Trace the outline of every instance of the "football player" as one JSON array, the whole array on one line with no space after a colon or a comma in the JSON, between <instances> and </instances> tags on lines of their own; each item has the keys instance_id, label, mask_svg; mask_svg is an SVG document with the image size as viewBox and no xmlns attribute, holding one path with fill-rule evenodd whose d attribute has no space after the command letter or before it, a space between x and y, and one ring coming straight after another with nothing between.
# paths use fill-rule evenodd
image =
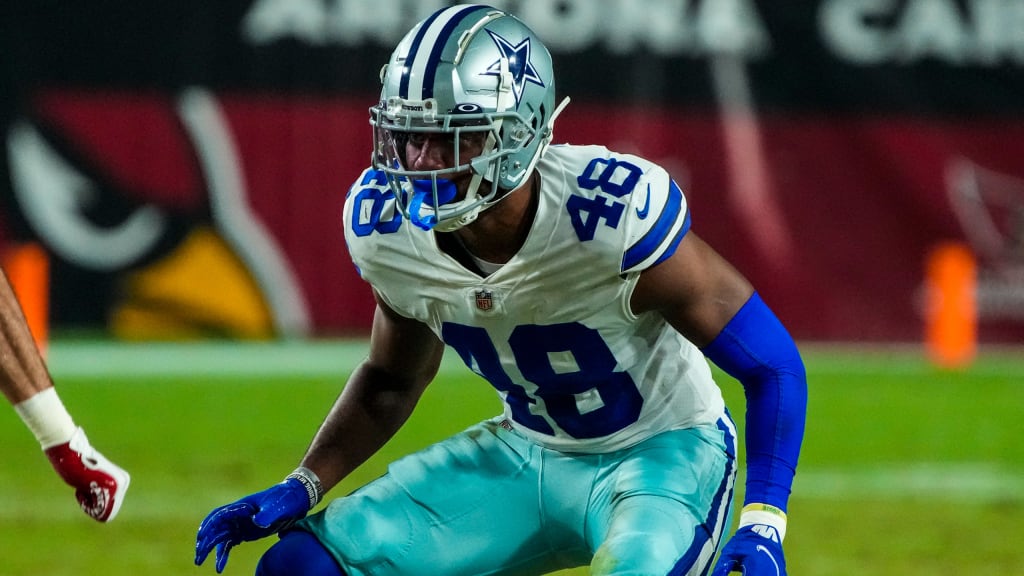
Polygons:
<instances>
[{"instance_id":1,"label":"football player","mask_svg":"<svg viewBox=\"0 0 1024 576\"><path fill-rule=\"evenodd\" d=\"M550 145L554 121L566 102L556 105L551 56L533 32L513 16L486 6L458 5L438 11L407 33L382 72L383 91L370 113L374 139L372 165L355 181L346 198L343 221L350 255L377 298L368 357L356 368L296 470L279 484L212 511L198 529L196 552L198 565L216 548L216 570L221 572L234 545L276 533L281 537L261 558L256 574L410 575L537 574L589 564L591 574L706 574L717 556L714 575L740 570L748 576L785 574L786 509L804 430L807 391L803 362L790 335L746 279L693 231L685 195L664 169L642 158L598 146ZM322 495L378 450L401 427L438 370L445 344L498 391L505 412L391 464L387 474L307 517ZM737 469L736 431L705 356L741 382L746 392L746 491L737 531L725 545Z\"/></svg>"},{"instance_id":2,"label":"football player","mask_svg":"<svg viewBox=\"0 0 1024 576\"><path fill-rule=\"evenodd\" d=\"M86 514L100 522L109 522L119 513L131 477L127 472L107 459L91 446L82 428L76 425L58 395L44 361L33 339L25 317L6 275L0 270L0 389L38 441L55 470L65 482L74 488L77 501Z\"/></svg>"}]
</instances>

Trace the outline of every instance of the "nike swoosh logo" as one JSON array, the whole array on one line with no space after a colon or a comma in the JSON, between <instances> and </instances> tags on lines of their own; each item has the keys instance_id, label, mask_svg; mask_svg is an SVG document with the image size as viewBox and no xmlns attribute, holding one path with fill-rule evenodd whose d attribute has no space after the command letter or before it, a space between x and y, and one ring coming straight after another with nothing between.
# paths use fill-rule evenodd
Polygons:
<instances>
[{"instance_id":1,"label":"nike swoosh logo","mask_svg":"<svg viewBox=\"0 0 1024 576\"><path fill-rule=\"evenodd\" d=\"M768 549L762 545L757 545L755 549L756 551L765 553L767 555L774 565L776 570L776 575L779 576L781 575L781 571L777 562L774 557Z\"/></svg>"},{"instance_id":2,"label":"nike swoosh logo","mask_svg":"<svg viewBox=\"0 0 1024 576\"><path fill-rule=\"evenodd\" d=\"M649 211L650 205L650 197L651 193L650 188L650 183L647 186L647 194L645 199L645 203L642 209L637 207L636 211L637 217L644 220L647 216Z\"/></svg>"}]
</instances>

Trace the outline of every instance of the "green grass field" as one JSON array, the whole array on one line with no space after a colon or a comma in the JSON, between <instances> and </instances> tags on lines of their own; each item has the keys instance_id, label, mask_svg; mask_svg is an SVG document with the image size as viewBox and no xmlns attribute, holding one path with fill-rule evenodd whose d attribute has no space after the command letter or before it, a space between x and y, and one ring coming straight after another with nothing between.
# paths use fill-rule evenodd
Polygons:
<instances>
[{"instance_id":1,"label":"green grass field","mask_svg":"<svg viewBox=\"0 0 1024 576\"><path fill-rule=\"evenodd\" d=\"M62 397L95 446L133 473L132 484L120 516L110 525L99 525L78 511L70 489L58 479L13 410L0 411L3 464L0 471L0 575L155 576L215 573L211 559L201 569L192 564L195 529L210 509L278 481L293 469L363 348L357 343L322 343L315 345L119 346L57 343L50 350L50 365ZM934 369L912 348L892 352L808 347L804 349L810 380L809 424L790 510L790 529L785 546L791 575L918 575L1015 574L1024 566L1024 441L1024 351L985 354L968 370L952 372ZM407 426L383 451L328 496L336 497L381 473L388 461L500 411L494 392L446 360L446 366ZM235 548L225 574L250 575L271 539ZM720 378L734 415L742 415L742 391L736 381ZM587 574L584 568L559 575Z\"/></svg>"}]
</instances>

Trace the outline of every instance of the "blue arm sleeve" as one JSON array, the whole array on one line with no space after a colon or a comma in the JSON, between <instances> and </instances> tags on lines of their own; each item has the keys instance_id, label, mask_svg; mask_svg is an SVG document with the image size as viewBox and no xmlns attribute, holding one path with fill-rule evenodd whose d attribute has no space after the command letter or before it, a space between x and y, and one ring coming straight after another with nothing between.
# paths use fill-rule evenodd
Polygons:
<instances>
[{"instance_id":1,"label":"blue arm sleeve","mask_svg":"<svg viewBox=\"0 0 1024 576\"><path fill-rule=\"evenodd\" d=\"M746 423L745 438L747 469L745 503L756 502L770 504L786 510L805 428L807 393L806 373L801 357L791 336L758 294L754 293L711 343L701 349L706 357L743 385L746 399Z\"/></svg>"}]
</instances>

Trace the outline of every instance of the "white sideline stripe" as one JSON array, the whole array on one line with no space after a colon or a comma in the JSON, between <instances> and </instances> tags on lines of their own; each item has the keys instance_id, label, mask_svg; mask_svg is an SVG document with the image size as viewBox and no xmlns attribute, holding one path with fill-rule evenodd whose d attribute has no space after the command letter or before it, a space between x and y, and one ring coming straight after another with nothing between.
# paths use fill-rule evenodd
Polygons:
<instances>
[{"instance_id":1,"label":"white sideline stripe","mask_svg":"<svg viewBox=\"0 0 1024 576\"><path fill-rule=\"evenodd\" d=\"M1013 471L994 463L912 463L897 467L881 467L857 470L798 469L793 488L794 498L841 500L887 499L959 502L1024 502L1024 471Z\"/></svg>"},{"instance_id":2,"label":"white sideline stripe","mask_svg":"<svg viewBox=\"0 0 1024 576\"><path fill-rule=\"evenodd\" d=\"M798 346L804 356L809 376L842 374L900 376L942 373L928 359L928 354L922 343L898 343L870 344L849 342L845 343L798 342ZM1024 346L1017 344L984 344L979 346L977 362L963 369L973 377L1000 378L1024 378Z\"/></svg>"},{"instance_id":3,"label":"white sideline stripe","mask_svg":"<svg viewBox=\"0 0 1024 576\"><path fill-rule=\"evenodd\" d=\"M900 467L881 467L863 470L814 469L798 471L794 487L794 500L857 501L880 502L891 501L932 502L954 504L1011 504L1024 502L1024 476L990 463L968 463L956 464L942 463L924 464L918 463ZM193 495L130 489L117 523L146 519L198 522L209 510L201 506L181 505L193 499ZM39 494L33 498L7 492L0 492L0 523L16 518L31 518L33 522L86 521L71 499ZM214 502L209 507L236 499L241 495L228 487L204 492L204 500Z\"/></svg>"},{"instance_id":4,"label":"white sideline stripe","mask_svg":"<svg viewBox=\"0 0 1024 576\"><path fill-rule=\"evenodd\" d=\"M225 341L134 343L87 341L52 342L48 347L47 364L54 377L108 377L115 378L155 376L178 376L191 375L207 377L266 376L328 377L346 375L368 354L368 342L364 339L346 340L317 340L250 342ZM446 353L441 370L446 373L462 370L469 374L455 354Z\"/></svg>"},{"instance_id":5,"label":"white sideline stripe","mask_svg":"<svg viewBox=\"0 0 1024 576\"><path fill-rule=\"evenodd\" d=\"M286 376L330 376L349 373L367 354L368 341L363 338L345 339L308 339L250 342L240 341L150 342L133 343L95 340L54 340L48 344L48 366L55 377L118 377L196 375L205 377L251 375ZM808 370L812 376L837 373L869 375L878 373L893 376L919 373L929 369L919 345L873 347L811 344L800 344L807 356ZM990 348L986 355L1000 362L971 368L971 376L1024 379L1024 347ZM442 374L469 373L453 350L447 350L441 368ZM852 355L848 361L816 360L820 356L833 357L844 353ZM880 360L863 362L858 357Z\"/></svg>"}]
</instances>

